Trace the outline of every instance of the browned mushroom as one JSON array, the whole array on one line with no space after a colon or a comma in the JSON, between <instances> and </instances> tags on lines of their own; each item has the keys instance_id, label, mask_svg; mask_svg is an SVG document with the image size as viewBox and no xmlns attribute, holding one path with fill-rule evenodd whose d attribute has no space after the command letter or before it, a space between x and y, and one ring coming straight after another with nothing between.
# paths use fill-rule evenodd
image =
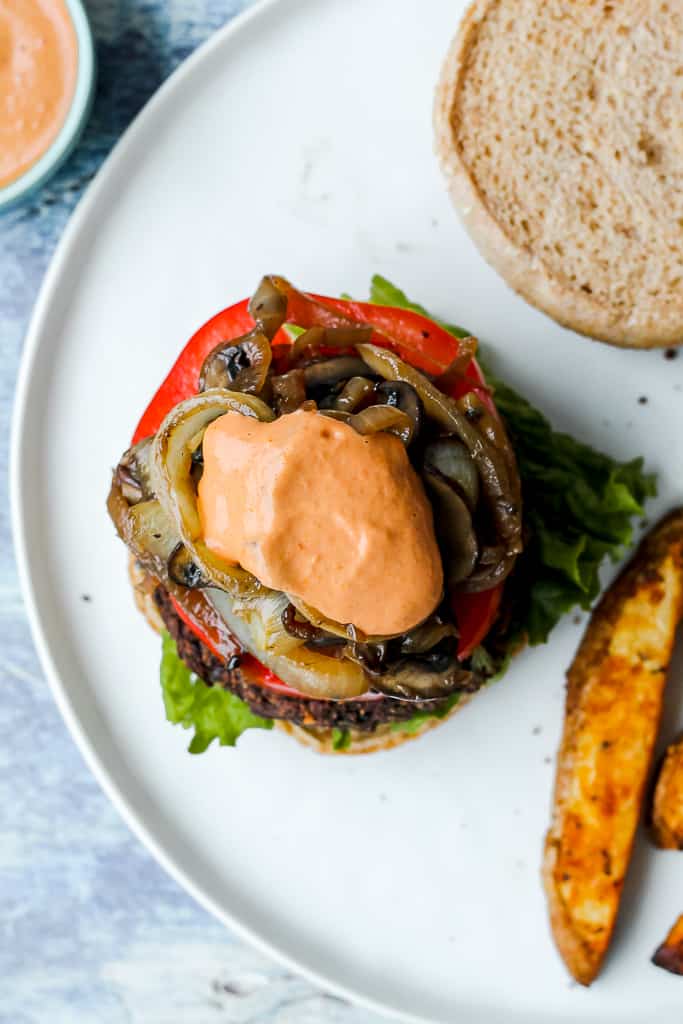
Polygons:
<instances>
[{"instance_id":1,"label":"browned mushroom","mask_svg":"<svg viewBox=\"0 0 683 1024\"><path fill-rule=\"evenodd\" d=\"M208 354L201 368L199 380L199 390L204 391L214 388L259 395L266 381L272 358L272 352L268 338L258 326L238 340L219 344Z\"/></svg>"}]
</instances>

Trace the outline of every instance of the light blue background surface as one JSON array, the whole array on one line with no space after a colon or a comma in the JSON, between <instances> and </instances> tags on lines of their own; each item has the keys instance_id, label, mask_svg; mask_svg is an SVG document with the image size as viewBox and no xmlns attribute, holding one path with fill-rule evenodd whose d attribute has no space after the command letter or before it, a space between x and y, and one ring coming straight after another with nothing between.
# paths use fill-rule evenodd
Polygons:
<instances>
[{"instance_id":1,"label":"light blue background surface","mask_svg":"<svg viewBox=\"0 0 683 1024\"><path fill-rule=\"evenodd\" d=\"M79 146L55 179L24 205L0 216L0 463L0 661L3 692L0 701L0 1016L1 1024L164 1024L217 1022L287 1024L370 1024L377 1019L313 988L244 945L199 907L160 869L119 818L89 774L58 713L37 662L22 605L11 548L6 468L11 410L23 337L42 277L70 213L122 131L167 75L204 39L248 4L243 0L86 0L96 39L100 78L93 113Z\"/></svg>"}]
</instances>

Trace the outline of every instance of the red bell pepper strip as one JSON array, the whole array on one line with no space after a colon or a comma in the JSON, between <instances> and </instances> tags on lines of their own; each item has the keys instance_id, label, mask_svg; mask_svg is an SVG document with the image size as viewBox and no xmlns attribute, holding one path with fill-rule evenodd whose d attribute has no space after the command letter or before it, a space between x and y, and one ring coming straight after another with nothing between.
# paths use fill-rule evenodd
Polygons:
<instances>
[{"instance_id":1,"label":"red bell pepper strip","mask_svg":"<svg viewBox=\"0 0 683 1024\"><path fill-rule=\"evenodd\" d=\"M169 595L175 610L181 620L212 652L219 660L226 661L230 656L242 653L238 643L234 640L234 650L229 654L223 641L223 637L216 634L209 630L202 627L197 620L181 602L175 599L174 595ZM235 639L230 635L230 640Z\"/></svg>"},{"instance_id":2,"label":"red bell pepper strip","mask_svg":"<svg viewBox=\"0 0 683 1024\"><path fill-rule=\"evenodd\" d=\"M501 600L504 584L501 583L491 589L471 594L456 593L451 596L451 606L459 629L458 658L463 660L471 655L474 650L486 637L497 615Z\"/></svg>"},{"instance_id":3,"label":"red bell pepper strip","mask_svg":"<svg viewBox=\"0 0 683 1024\"><path fill-rule=\"evenodd\" d=\"M223 341L237 338L253 328L254 322L248 311L248 299L220 312L204 324L191 338L182 351L140 419L132 439L132 445L156 432L169 411L181 401L190 397L197 392L199 376L202 364L210 351Z\"/></svg>"},{"instance_id":4,"label":"red bell pepper strip","mask_svg":"<svg viewBox=\"0 0 683 1024\"><path fill-rule=\"evenodd\" d=\"M458 340L441 326L413 311L306 294L293 290L288 301L287 322L306 328L314 326L337 326L362 323L375 328L372 342L395 351L406 362L427 373L440 376L458 355ZM248 311L248 300L244 300L216 314L194 334L181 353L140 419L132 439L133 444L156 432L167 414L175 405L196 393L201 367L208 353L221 342L236 339L253 328L254 322ZM501 585L477 594L454 594L451 601L459 630L458 658L465 659L486 636L498 612L503 589ZM451 391L452 397L458 397L473 389L492 412L496 411L478 363L473 359L465 373L466 380L459 382ZM282 692L297 693L251 656L244 656L243 662L251 678ZM180 617L214 653L218 653L214 644L184 611L178 601L171 599ZM286 331L279 330L273 340L273 346L289 346L292 342Z\"/></svg>"}]
</instances>

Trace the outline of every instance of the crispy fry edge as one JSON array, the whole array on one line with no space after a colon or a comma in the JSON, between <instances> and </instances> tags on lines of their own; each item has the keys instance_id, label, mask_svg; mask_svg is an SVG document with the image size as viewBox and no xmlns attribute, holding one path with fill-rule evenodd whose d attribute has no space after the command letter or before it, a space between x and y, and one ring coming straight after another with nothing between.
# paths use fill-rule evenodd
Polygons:
<instances>
[{"instance_id":1,"label":"crispy fry edge","mask_svg":"<svg viewBox=\"0 0 683 1024\"><path fill-rule=\"evenodd\" d=\"M568 683L563 734L558 754L551 826L546 836L543 877L552 932L556 946L570 973L581 985L590 985L599 972L610 944L619 905L619 897L609 926L596 945L578 932L572 909L563 899L556 872L565 828L563 794L567 791L575 767L574 758L577 737L585 726L581 719L581 698L584 685L608 657L612 633L627 602L641 591L645 593L662 579L660 571L671 558L679 568L679 575L683 575L683 508L677 508L663 518L642 541L633 557L604 595L594 610L574 660L567 673ZM635 785L641 806L645 796L646 776ZM677 623L683 613L683 582L677 598ZM635 827L626 854L626 866L629 861L635 836ZM654 739L648 756L651 763L654 746ZM670 639L673 644L675 628Z\"/></svg>"},{"instance_id":2,"label":"crispy fry edge","mask_svg":"<svg viewBox=\"0 0 683 1024\"><path fill-rule=\"evenodd\" d=\"M681 915L670 931L665 941L658 948L652 958L652 963L674 974L683 975L683 915Z\"/></svg>"},{"instance_id":3,"label":"crispy fry edge","mask_svg":"<svg viewBox=\"0 0 683 1024\"><path fill-rule=\"evenodd\" d=\"M662 849L683 850L683 811L677 796L683 789L683 736L669 746L660 766L655 787L652 808L651 833L655 845Z\"/></svg>"}]
</instances>

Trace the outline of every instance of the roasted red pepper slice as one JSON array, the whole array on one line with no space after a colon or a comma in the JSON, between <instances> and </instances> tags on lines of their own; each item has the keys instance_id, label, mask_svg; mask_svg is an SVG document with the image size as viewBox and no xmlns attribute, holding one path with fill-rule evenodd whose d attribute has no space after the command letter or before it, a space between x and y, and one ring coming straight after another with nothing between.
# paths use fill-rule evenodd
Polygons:
<instances>
[{"instance_id":1,"label":"roasted red pepper slice","mask_svg":"<svg viewBox=\"0 0 683 1024\"><path fill-rule=\"evenodd\" d=\"M426 373L438 375L445 371L458 354L458 340L441 326L413 311L300 293L293 289L288 305L287 322L306 328L314 326L336 326L351 322L371 325L377 333L372 342L391 349L407 362ZM178 403L196 393L201 366L209 352L221 342L239 338L255 325L248 311L248 299L219 312L194 334L181 353L140 419L132 439L133 444L157 431L168 412ZM463 660L485 638L498 612L503 584L482 593L454 595L452 604L460 632L458 655ZM482 373L474 358L466 371L467 383L461 383L452 392L456 398L468 390L475 390L491 409L495 408ZM250 679L284 691L291 689L250 655L248 663ZM173 601L180 616L213 651L215 646L184 613L178 602ZM290 345L292 339L281 329L273 340L273 345Z\"/></svg>"},{"instance_id":2,"label":"roasted red pepper slice","mask_svg":"<svg viewBox=\"0 0 683 1024\"><path fill-rule=\"evenodd\" d=\"M460 633L458 645L458 657L462 660L468 657L487 635L497 615L501 600L504 584L500 584L488 590L470 594L452 594L451 604Z\"/></svg>"},{"instance_id":3,"label":"roasted red pepper slice","mask_svg":"<svg viewBox=\"0 0 683 1024\"><path fill-rule=\"evenodd\" d=\"M220 312L202 326L189 340L146 409L138 424L132 439L133 444L156 432L169 411L181 401L190 397L197 392L199 375L203 363L209 352L221 342L237 337L248 332L255 324L248 311L248 299L239 303ZM283 335L282 342L287 344L288 338Z\"/></svg>"}]
</instances>

